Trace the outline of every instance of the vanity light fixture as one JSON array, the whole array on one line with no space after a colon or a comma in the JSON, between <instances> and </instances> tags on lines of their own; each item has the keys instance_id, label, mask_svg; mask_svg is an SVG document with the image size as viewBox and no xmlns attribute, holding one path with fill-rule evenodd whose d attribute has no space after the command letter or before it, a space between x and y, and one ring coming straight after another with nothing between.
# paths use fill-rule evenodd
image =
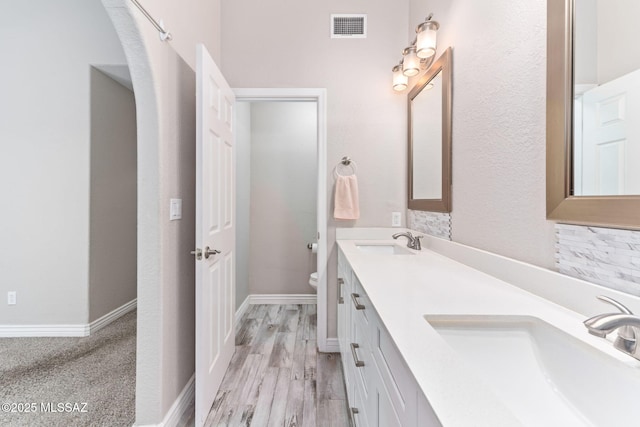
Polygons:
<instances>
[{"instance_id":1,"label":"vanity light fixture","mask_svg":"<svg viewBox=\"0 0 640 427\"><path fill-rule=\"evenodd\" d=\"M416 29L417 36L416 37L416 52L418 57L422 59L428 58L434 55L436 51L436 34L439 27L439 22L431 20L432 14L426 18L425 22L421 23Z\"/></svg>"},{"instance_id":2,"label":"vanity light fixture","mask_svg":"<svg viewBox=\"0 0 640 427\"><path fill-rule=\"evenodd\" d=\"M437 48L436 41L436 34L439 28L439 23L432 20L433 14L430 14L423 23L417 26L416 31L417 35L414 39L410 46L406 47L402 52L403 57L399 65L393 66L393 90L400 92L408 88L408 77L413 77L418 75L423 70L428 68L433 62Z\"/></svg>"},{"instance_id":3,"label":"vanity light fixture","mask_svg":"<svg viewBox=\"0 0 640 427\"><path fill-rule=\"evenodd\" d=\"M403 50L403 64L402 68L403 70L403 74L408 77L412 77L420 73L420 58L418 58L415 45L413 45L408 47Z\"/></svg>"},{"instance_id":4,"label":"vanity light fixture","mask_svg":"<svg viewBox=\"0 0 640 427\"><path fill-rule=\"evenodd\" d=\"M408 86L408 77L403 74L402 67L402 63L397 65L392 68L393 74L393 89L397 91L401 91L405 90Z\"/></svg>"}]
</instances>

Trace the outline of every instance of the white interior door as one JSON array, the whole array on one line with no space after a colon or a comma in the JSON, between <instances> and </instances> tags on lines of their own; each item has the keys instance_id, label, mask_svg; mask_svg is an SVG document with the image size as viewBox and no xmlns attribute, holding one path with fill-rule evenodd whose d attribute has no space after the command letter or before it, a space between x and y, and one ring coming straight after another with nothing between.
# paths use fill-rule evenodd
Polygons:
<instances>
[{"instance_id":1,"label":"white interior door","mask_svg":"<svg viewBox=\"0 0 640 427\"><path fill-rule=\"evenodd\" d=\"M640 114L640 71L636 71L587 91L583 94L582 190L579 195L603 195L640 194L640 170L637 166L637 160L640 156L640 122L630 119Z\"/></svg>"},{"instance_id":2,"label":"white interior door","mask_svg":"<svg viewBox=\"0 0 640 427\"><path fill-rule=\"evenodd\" d=\"M196 161L196 245L202 252L196 261L196 426L202 426L209 411L234 351L235 264L235 171L233 123L235 96L218 68L203 45L197 45L197 138Z\"/></svg>"}]
</instances>

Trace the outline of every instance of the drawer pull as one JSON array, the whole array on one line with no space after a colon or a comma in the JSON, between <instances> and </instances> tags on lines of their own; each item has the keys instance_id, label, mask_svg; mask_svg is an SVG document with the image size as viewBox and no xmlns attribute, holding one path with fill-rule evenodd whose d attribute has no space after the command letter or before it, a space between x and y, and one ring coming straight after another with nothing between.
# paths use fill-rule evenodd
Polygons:
<instances>
[{"instance_id":1,"label":"drawer pull","mask_svg":"<svg viewBox=\"0 0 640 427\"><path fill-rule=\"evenodd\" d=\"M344 283L344 279L342 278L338 278L338 304L344 304L344 299L342 295L342 290Z\"/></svg>"},{"instance_id":2,"label":"drawer pull","mask_svg":"<svg viewBox=\"0 0 640 427\"><path fill-rule=\"evenodd\" d=\"M359 344L353 343L350 344L351 348L352 355L356 367L364 367L365 365L364 361L359 360L355 350L359 348Z\"/></svg>"},{"instance_id":3,"label":"drawer pull","mask_svg":"<svg viewBox=\"0 0 640 427\"><path fill-rule=\"evenodd\" d=\"M358 408L352 407L351 410L352 414L355 415L359 414L359 412Z\"/></svg>"},{"instance_id":4,"label":"drawer pull","mask_svg":"<svg viewBox=\"0 0 640 427\"><path fill-rule=\"evenodd\" d=\"M358 299L360 296L360 295L356 293L352 293L351 296L356 309L357 310L364 310L365 308L365 306L359 303Z\"/></svg>"}]
</instances>

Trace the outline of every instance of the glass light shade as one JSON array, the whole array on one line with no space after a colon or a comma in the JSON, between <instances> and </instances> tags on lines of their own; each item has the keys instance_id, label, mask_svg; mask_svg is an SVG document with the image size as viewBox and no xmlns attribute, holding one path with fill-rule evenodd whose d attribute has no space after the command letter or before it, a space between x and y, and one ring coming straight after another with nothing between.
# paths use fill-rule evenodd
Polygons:
<instances>
[{"instance_id":1,"label":"glass light shade","mask_svg":"<svg viewBox=\"0 0 640 427\"><path fill-rule=\"evenodd\" d=\"M416 53L419 58L428 58L434 55L436 51L436 36L439 25L433 21L428 21L419 25L416 30L417 34L416 41Z\"/></svg>"},{"instance_id":2,"label":"glass light shade","mask_svg":"<svg viewBox=\"0 0 640 427\"><path fill-rule=\"evenodd\" d=\"M397 91L401 91L405 90L408 86L408 77L403 74L401 65L396 65L393 69L393 89Z\"/></svg>"},{"instance_id":3,"label":"glass light shade","mask_svg":"<svg viewBox=\"0 0 640 427\"><path fill-rule=\"evenodd\" d=\"M405 76L411 77L419 74L420 70L420 60L417 55L415 46L411 46L404 49L403 54L403 64L402 71Z\"/></svg>"}]
</instances>

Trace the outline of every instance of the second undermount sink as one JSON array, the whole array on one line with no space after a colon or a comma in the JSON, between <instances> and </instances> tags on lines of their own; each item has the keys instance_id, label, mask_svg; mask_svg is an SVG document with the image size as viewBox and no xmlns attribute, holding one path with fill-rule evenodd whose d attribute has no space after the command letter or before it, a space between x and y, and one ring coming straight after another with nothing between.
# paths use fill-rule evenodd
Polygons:
<instances>
[{"instance_id":1,"label":"second undermount sink","mask_svg":"<svg viewBox=\"0 0 640 427\"><path fill-rule=\"evenodd\" d=\"M372 244L364 243L362 244L356 244L357 249L362 252L376 254L399 255L413 255L415 254L405 247L393 244Z\"/></svg>"},{"instance_id":2,"label":"second undermount sink","mask_svg":"<svg viewBox=\"0 0 640 427\"><path fill-rule=\"evenodd\" d=\"M525 426L612 426L635 425L640 419L640 407L637 403L637 397L640 390L640 366L634 362L625 363L593 347L571 335L535 317L523 316L485 316L425 315L425 319L460 356L494 391L503 402Z\"/></svg>"}]
</instances>

